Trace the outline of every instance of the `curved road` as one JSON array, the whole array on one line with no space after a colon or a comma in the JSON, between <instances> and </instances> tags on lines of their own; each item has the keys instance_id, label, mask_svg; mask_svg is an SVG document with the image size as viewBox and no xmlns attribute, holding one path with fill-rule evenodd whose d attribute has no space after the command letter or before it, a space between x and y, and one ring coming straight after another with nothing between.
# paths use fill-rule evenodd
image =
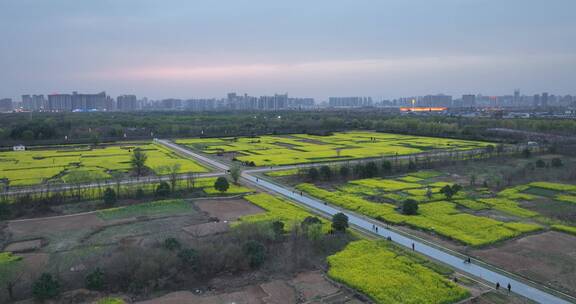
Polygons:
<instances>
[{"instance_id":1,"label":"curved road","mask_svg":"<svg viewBox=\"0 0 576 304\"><path fill-rule=\"evenodd\" d=\"M510 283L513 292L539 303L552 304L569 304L570 302L537 288L524 283L508 275L491 270L481 265L473 263L464 263L462 257L450 253L426 244L417 239L395 232L378 223L370 221L364 218L347 211L338 209L331 206L320 200L303 195L300 195L300 191L296 191L286 186L282 186L252 175L250 173L262 172L266 169L258 169L254 170L248 170L242 173L242 178L246 181L268 191L277 193L303 205L321 212L329 216L342 212L348 216L350 224L358 228L371 233L376 234L384 238L390 237L394 242L411 249L414 244L415 251L446 264L460 271L482 279L495 285L498 281L504 289ZM229 166L189 150L166 140L158 140L158 142L177 151L222 170L227 171ZM373 229L374 225L378 228L377 232Z\"/></svg>"}]
</instances>

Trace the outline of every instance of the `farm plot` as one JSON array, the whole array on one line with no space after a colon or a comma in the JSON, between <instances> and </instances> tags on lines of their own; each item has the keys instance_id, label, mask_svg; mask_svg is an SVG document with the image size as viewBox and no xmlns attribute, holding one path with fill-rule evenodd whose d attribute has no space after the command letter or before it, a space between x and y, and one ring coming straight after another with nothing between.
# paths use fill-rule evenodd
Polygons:
<instances>
[{"instance_id":1,"label":"farm plot","mask_svg":"<svg viewBox=\"0 0 576 304\"><path fill-rule=\"evenodd\" d=\"M402 251L383 241L369 241L363 240L351 243L342 251L328 257L329 269L328 273L330 277L361 291L378 303L454 303L469 297L469 292L428 267L426 260Z\"/></svg>"},{"instance_id":2,"label":"farm plot","mask_svg":"<svg viewBox=\"0 0 576 304\"><path fill-rule=\"evenodd\" d=\"M576 253L576 236L551 231L540 234L531 235L518 239L507 242L498 247L479 250L474 250L473 254L490 263L532 279L539 282L570 294L576 296Z\"/></svg>"},{"instance_id":3,"label":"farm plot","mask_svg":"<svg viewBox=\"0 0 576 304\"><path fill-rule=\"evenodd\" d=\"M411 178L406 183L407 177L416 177L414 174L406 176L400 176L394 179L383 179L377 178L354 180L342 185L338 185L331 191L307 183L299 184L297 188L311 195L336 205L385 222L402 225L437 234L464 244L474 246L483 246L521 235L525 233L539 230L544 227L535 224L516 221L512 219L502 221L473 213L488 209L500 210L524 217L532 217L538 213L519 207L513 200L501 198L472 198L467 191L461 191L448 200L446 196L440 193L441 187L452 184L448 182L441 182L436 179L440 174L433 172L420 171L418 180ZM400 206L406 199L412 199L421 203L417 215L405 215L401 213Z\"/></svg>"},{"instance_id":4,"label":"farm plot","mask_svg":"<svg viewBox=\"0 0 576 304\"><path fill-rule=\"evenodd\" d=\"M466 150L484 147L490 144L481 142L440 138L423 137L360 131L359 131L355 132L336 133L329 136L320 136L301 134L278 136L244 137L232 138L180 139L175 142L207 153L216 154L231 153L235 159L258 166L275 165L282 165L355 159L399 155L413 154L436 149L453 149Z\"/></svg>"},{"instance_id":5,"label":"farm plot","mask_svg":"<svg viewBox=\"0 0 576 304\"><path fill-rule=\"evenodd\" d=\"M287 225L290 226L301 223L306 218L313 215L306 210L285 199L267 194L263 193L248 195L244 196L245 199L266 211L265 213L261 213L243 216L240 218L238 223L243 222L255 223L260 222L279 221L283 222ZM329 228L326 220L322 219L321 220L326 231Z\"/></svg>"},{"instance_id":6,"label":"farm plot","mask_svg":"<svg viewBox=\"0 0 576 304\"><path fill-rule=\"evenodd\" d=\"M154 173L159 175L166 174L166 166L180 165L180 172L208 172L208 169L193 160L185 158L159 145L153 144L127 144L123 145L92 147L85 146L79 147L58 146L54 149L21 151L17 152L0 152L0 178L8 181L11 186L32 185L48 181L85 182L110 178L112 172L128 173L131 168L130 162L132 151L136 148L142 149L148 157L146 164Z\"/></svg>"}]
</instances>

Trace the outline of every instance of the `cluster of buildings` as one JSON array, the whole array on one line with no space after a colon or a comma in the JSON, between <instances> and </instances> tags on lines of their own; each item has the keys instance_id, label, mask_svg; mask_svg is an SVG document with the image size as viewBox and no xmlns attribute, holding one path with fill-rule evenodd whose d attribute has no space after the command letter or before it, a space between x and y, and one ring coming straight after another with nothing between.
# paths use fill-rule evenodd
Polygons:
<instances>
[{"instance_id":1,"label":"cluster of buildings","mask_svg":"<svg viewBox=\"0 0 576 304\"><path fill-rule=\"evenodd\" d=\"M109 96L104 92L89 94L74 92L70 94L22 95L21 102L14 102L8 98L0 99L0 112L23 111L55 112L134 111L192 111L196 112L213 111L260 111L301 110L322 108L329 109L379 108L396 109L405 112L434 112L452 110L460 111L493 108L524 109L576 108L576 96L544 93L532 95L521 95L519 90L515 90L513 94L500 96L487 96L479 94L465 94L459 97L444 94L404 97L390 100L384 99L375 100L371 97L354 96L350 97L329 97L327 101L316 103L313 98L299 98L291 97L286 94L278 94L257 97L246 94L229 93L225 98L177 99L150 100L146 98L139 99L134 95L122 95L115 98Z\"/></svg>"},{"instance_id":2,"label":"cluster of buildings","mask_svg":"<svg viewBox=\"0 0 576 304\"><path fill-rule=\"evenodd\" d=\"M388 107L434 107L457 108L484 108L488 107L497 108L536 108L559 107L571 107L576 106L576 96L568 95L563 96L546 93L531 95L521 95L519 90L515 90L513 95L489 96L478 94L465 94L458 98L453 98L452 96L443 94L420 96L407 97L390 100L383 100L375 106Z\"/></svg>"}]
</instances>

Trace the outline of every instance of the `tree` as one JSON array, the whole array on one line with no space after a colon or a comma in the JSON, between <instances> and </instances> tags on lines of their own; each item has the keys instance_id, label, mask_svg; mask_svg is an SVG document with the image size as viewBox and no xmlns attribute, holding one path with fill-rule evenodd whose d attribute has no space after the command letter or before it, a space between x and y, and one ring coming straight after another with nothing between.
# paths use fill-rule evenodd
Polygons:
<instances>
[{"instance_id":1,"label":"tree","mask_svg":"<svg viewBox=\"0 0 576 304\"><path fill-rule=\"evenodd\" d=\"M375 162L373 161L371 161L367 163L365 167L365 175L367 178L371 178L376 176L378 173L378 168Z\"/></svg>"},{"instance_id":2,"label":"tree","mask_svg":"<svg viewBox=\"0 0 576 304\"><path fill-rule=\"evenodd\" d=\"M559 158L553 158L551 161L551 166L554 167L559 168L557 167L562 167L563 165L563 163L561 159Z\"/></svg>"},{"instance_id":3,"label":"tree","mask_svg":"<svg viewBox=\"0 0 576 304\"><path fill-rule=\"evenodd\" d=\"M43 273L33 284L32 289L33 297L39 300L44 300L53 298L57 297L60 293L60 282L49 273Z\"/></svg>"},{"instance_id":4,"label":"tree","mask_svg":"<svg viewBox=\"0 0 576 304\"><path fill-rule=\"evenodd\" d=\"M340 167L339 172L341 177L343 178L347 178L350 172L349 172L350 170L348 166L344 165Z\"/></svg>"},{"instance_id":5,"label":"tree","mask_svg":"<svg viewBox=\"0 0 576 304\"><path fill-rule=\"evenodd\" d=\"M316 181L318 179L319 175L318 169L314 167L311 167L308 171L308 178L312 181Z\"/></svg>"},{"instance_id":6,"label":"tree","mask_svg":"<svg viewBox=\"0 0 576 304\"><path fill-rule=\"evenodd\" d=\"M522 156L525 158L530 158L531 156L531 152L529 148L524 148L522 151Z\"/></svg>"},{"instance_id":7,"label":"tree","mask_svg":"<svg viewBox=\"0 0 576 304\"><path fill-rule=\"evenodd\" d=\"M167 167L168 174L170 178L170 180L172 191L176 191L176 185L178 177L178 176L179 171L180 173L181 165L177 163Z\"/></svg>"},{"instance_id":8,"label":"tree","mask_svg":"<svg viewBox=\"0 0 576 304\"><path fill-rule=\"evenodd\" d=\"M230 170L230 175L235 184L237 184L239 179L241 175L241 171L239 166L233 165Z\"/></svg>"},{"instance_id":9,"label":"tree","mask_svg":"<svg viewBox=\"0 0 576 304\"><path fill-rule=\"evenodd\" d=\"M214 188L222 193L227 191L228 190L230 185L229 184L228 180L224 177L220 176L221 177L218 177L214 184Z\"/></svg>"},{"instance_id":10,"label":"tree","mask_svg":"<svg viewBox=\"0 0 576 304\"><path fill-rule=\"evenodd\" d=\"M408 166L408 170L411 171L413 171L417 169L417 166L415 162L411 160L409 160Z\"/></svg>"},{"instance_id":11,"label":"tree","mask_svg":"<svg viewBox=\"0 0 576 304\"><path fill-rule=\"evenodd\" d=\"M440 193L444 194L447 199L450 200L454 194L452 190L452 186L451 188L450 185L445 185L447 186L442 187L440 191Z\"/></svg>"},{"instance_id":12,"label":"tree","mask_svg":"<svg viewBox=\"0 0 576 304\"><path fill-rule=\"evenodd\" d=\"M419 207L418 202L412 199L406 199L402 204L402 213L406 215L416 215Z\"/></svg>"},{"instance_id":13,"label":"tree","mask_svg":"<svg viewBox=\"0 0 576 304\"><path fill-rule=\"evenodd\" d=\"M546 165L545 161L541 159L538 159L536 162L536 167L540 168L544 168Z\"/></svg>"},{"instance_id":14,"label":"tree","mask_svg":"<svg viewBox=\"0 0 576 304\"><path fill-rule=\"evenodd\" d=\"M96 269L87 275L85 279L85 285L87 289L91 290L95 290L99 291L104 289L105 285L105 277L103 272L98 268L96 268Z\"/></svg>"},{"instance_id":15,"label":"tree","mask_svg":"<svg viewBox=\"0 0 576 304\"><path fill-rule=\"evenodd\" d=\"M155 192L156 196L161 197L166 197L170 195L170 185L166 182L163 181L157 186Z\"/></svg>"},{"instance_id":16,"label":"tree","mask_svg":"<svg viewBox=\"0 0 576 304\"><path fill-rule=\"evenodd\" d=\"M167 238L164 240L163 247L166 249L170 251L175 251L181 249L182 245L181 244L177 239L173 238Z\"/></svg>"},{"instance_id":17,"label":"tree","mask_svg":"<svg viewBox=\"0 0 576 304\"><path fill-rule=\"evenodd\" d=\"M131 164L134 171L135 170L138 176L141 176L145 170L147 158L147 153L143 152L141 148L134 148L131 160Z\"/></svg>"},{"instance_id":18,"label":"tree","mask_svg":"<svg viewBox=\"0 0 576 304\"><path fill-rule=\"evenodd\" d=\"M332 172L329 166L325 165L324 165L320 167L320 169L319 173L321 177L325 180L330 180L331 176L332 176Z\"/></svg>"},{"instance_id":19,"label":"tree","mask_svg":"<svg viewBox=\"0 0 576 304\"><path fill-rule=\"evenodd\" d=\"M103 198L105 205L109 207L113 205L117 200L116 192L111 188L109 187L107 187L104 192L103 197Z\"/></svg>"},{"instance_id":20,"label":"tree","mask_svg":"<svg viewBox=\"0 0 576 304\"><path fill-rule=\"evenodd\" d=\"M199 256L196 250L195 250L191 248L187 248L179 251L178 256L177 254L178 257L186 268L193 270L197 270L197 269L199 265Z\"/></svg>"},{"instance_id":21,"label":"tree","mask_svg":"<svg viewBox=\"0 0 576 304\"><path fill-rule=\"evenodd\" d=\"M275 221L270 225L272 225L272 229L276 237L277 238L278 238L284 234L284 223L281 221Z\"/></svg>"},{"instance_id":22,"label":"tree","mask_svg":"<svg viewBox=\"0 0 576 304\"><path fill-rule=\"evenodd\" d=\"M433 196L433 193L431 187L428 186L426 190L426 196L428 200L431 200Z\"/></svg>"},{"instance_id":23,"label":"tree","mask_svg":"<svg viewBox=\"0 0 576 304\"><path fill-rule=\"evenodd\" d=\"M488 145L484 148L486 148L486 152L490 155L494 152L495 148L494 145Z\"/></svg>"},{"instance_id":24,"label":"tree","mask_svg":"<svg viewBox=\"0 0 576 304\"><path fill-rule=\"evenodd\" d=\"M457 194L462 188L463 187L458 184L453 184L452 186L448 185L445 186L441 188L440 193L444 194L447 199L450 200L451 200L453 196Z\"/></svg>"},{"instance_id":25,"label":"tree","mask_svg":"<svg viewBox=\"0 0 576 304\"><path fill-rule=\"evenodd\" d=\"M259 242L254 240L250 240L243 245L243 251L247 258L248 258L249 264L251 268L258 268L265 260L265 248L263 244Z\"/></svg>"},{"instance_id":26,"label":"tree","mask_svg":"<svg viewBox=\"0 0 576 304\"><path fill-rule=\"evenodd\" d=\"M320 224L322 223L320 219L314 216L307 216L301 223L301 227L305 228L307 226L315 224Z\"/></svg>"},{"instance_id":27,"label":"tree","mask_svg":"<svg viewBox=\"0 0 576 304\"><path fill-rule=\"evenodd\" d=\"M336 213L332 218L332 229L336 232L345 232L348 227L349 227L348 218L344 213Z\"/></svg>"},{"instance_id":28,"label":"tree","mask_svg":"<svg viewBox=\"0 0 576 304\"><path fill-rule=\"evenodd\" d=\"M386 160L384 160L381 165L382 171L382 172L387 174L391 172L392 170L392 163L390 161Z\"/></svg>"}]
</instances>

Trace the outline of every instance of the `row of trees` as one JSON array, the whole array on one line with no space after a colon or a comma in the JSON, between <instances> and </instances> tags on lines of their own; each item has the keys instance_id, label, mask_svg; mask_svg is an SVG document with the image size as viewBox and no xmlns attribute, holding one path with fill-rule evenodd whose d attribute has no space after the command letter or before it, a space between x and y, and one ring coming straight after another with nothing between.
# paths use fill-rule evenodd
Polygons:
<instances>
[{"instance_id":1,"label":"row of trees","mask_svg":"<svg viewBox=\"0 0 576 304\"><path fill-rule=\"evenodd\" d=\"M498 128L543 132L550 132L571 135L576 133L576 124L573 120L553 119L506 119L433 116L429 117L404 117L391 112L374 110L368 111L343 111L293 111L270 113L251 113L247 112L237 113L164 113L160 112L132 113L44 113L31 115L26 113L0 114L4 123L0 127L0 146L2 141L8 144L23 140L29 142L40 141L65 142L64 137L68 135L68 140L91 143L96 135L100 140L123 139L125 134L130 138L156 137L211 136L242 136L270 134L303 133L309 132L322 133L354 129L365 129L418 135L459 137L480 139L493 136L487 129Z\"/></svg>"}]
</instances>

